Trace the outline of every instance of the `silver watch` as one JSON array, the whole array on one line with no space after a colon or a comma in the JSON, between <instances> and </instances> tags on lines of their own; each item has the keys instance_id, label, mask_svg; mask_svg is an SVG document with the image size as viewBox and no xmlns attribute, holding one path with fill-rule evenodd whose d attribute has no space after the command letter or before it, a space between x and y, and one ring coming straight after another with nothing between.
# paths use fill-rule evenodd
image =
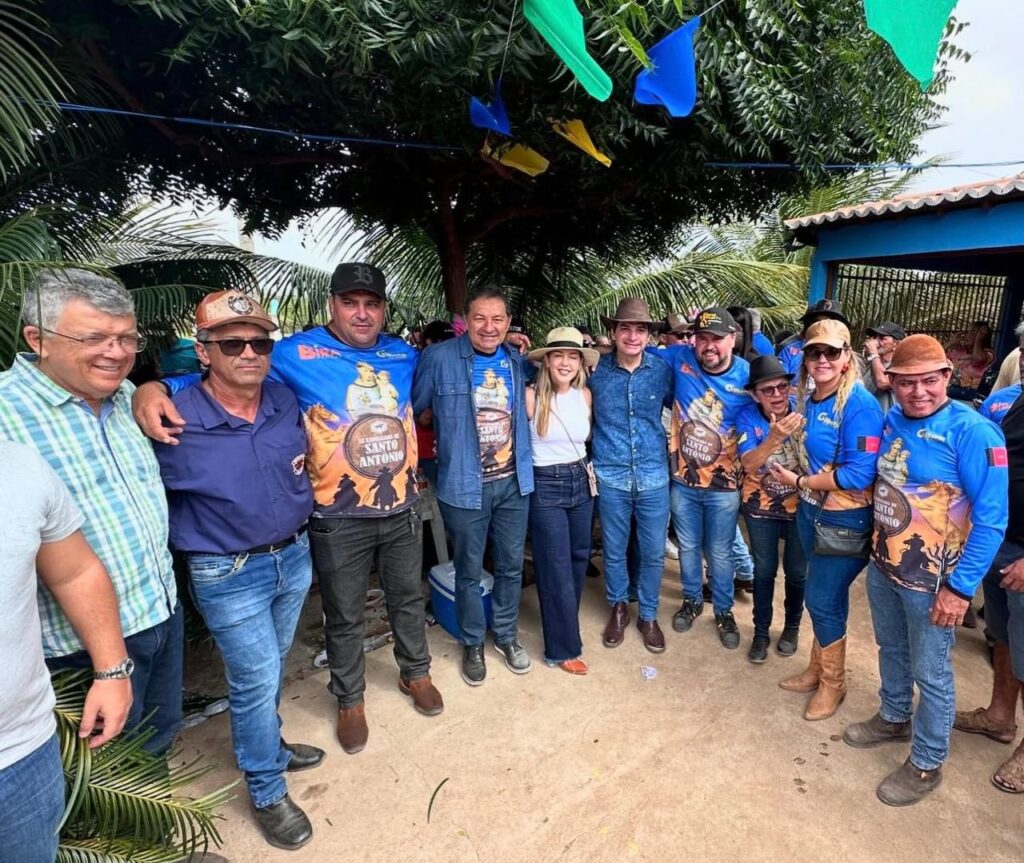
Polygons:
<instances>
[{"instance_id":1,"label":"silver watch","mask_svg":"<svg viewBox=\"0 0 1024 863\"><path fill-rule=\"evenodd\" d=\"M131 657L127 657L117 665L109 669L94 671L94 680L100 680L125 679L130 678L134 670L135 664Z\"/></svg>"}]
</instances>

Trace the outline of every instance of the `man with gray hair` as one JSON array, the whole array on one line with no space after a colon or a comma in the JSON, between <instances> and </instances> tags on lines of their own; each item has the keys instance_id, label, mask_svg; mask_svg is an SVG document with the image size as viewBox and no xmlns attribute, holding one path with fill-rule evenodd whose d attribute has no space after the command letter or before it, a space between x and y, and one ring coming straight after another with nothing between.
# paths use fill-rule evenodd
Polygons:
<instances>
[{"instance_id":1,"label":"man with gray hair","mask_svg":"<svg viewBox=\"0 0 1024 863\"><path fill-rule=\"evenodd\" d=\"M144 746L153 753L164 754L172 745L181 716L182 620L168 546L168 509L157 460L130 413L133 385L125 380L145 342L137 330L133 299L120 282L83 269L42 270L24 294L23 335L32 352L18 354L11 369L0 373L0 436L35 448L64 482L84 516L83 533L109 573L116 592L128 659L119 668L95 671L132 678L133 703L126 727L138 726L145 716L154 733ZM41 588L39 598L44 653L51 668L91 668L92 663L78 634L49 591Z\"/></svg>"}]
</instances>

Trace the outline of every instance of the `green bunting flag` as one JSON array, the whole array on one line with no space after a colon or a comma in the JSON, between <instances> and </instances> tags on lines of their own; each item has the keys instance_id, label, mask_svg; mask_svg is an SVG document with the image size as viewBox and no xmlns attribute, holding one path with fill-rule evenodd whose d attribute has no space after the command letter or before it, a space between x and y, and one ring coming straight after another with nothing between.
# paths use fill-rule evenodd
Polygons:
<instances>
[{"instance_id":1,"label":"green bunting flag","mask_svg":"<svg viewBox=\"0 0 1024 863\"><path fill-rule=\"evenodd\" d=\"M600 101L607 101L612 91L612 80L587 51L582 17L572 0L525 0L524 9L525 16L575 76L589 94Z\"/></svg>"},{"instance_id":2,"label":"green bunting flag","mask_svg":"<svg viewBox=\"0 0 1024 863\"><path fill-rule=\"evenodd\" d=\"M922 90L926 90L933 80L937 52L948 21L958 0L863 0L868 27L890 44L896 56L911 75L919 81Z\"/></svg>"}]
</instances>

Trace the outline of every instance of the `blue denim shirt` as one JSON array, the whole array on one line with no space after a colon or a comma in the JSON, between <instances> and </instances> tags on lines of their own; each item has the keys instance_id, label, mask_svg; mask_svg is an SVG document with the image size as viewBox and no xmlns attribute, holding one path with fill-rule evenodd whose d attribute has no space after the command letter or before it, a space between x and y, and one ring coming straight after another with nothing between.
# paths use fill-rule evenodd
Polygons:
<instances>
[{"instance_id":1,"label":"blue denim shirt","mask_svg":"<svg viewBox=\"0 0 1024 863\"><path fill-rule=\"evenodd\" d=\"M618 489L644 491L661 487L669 483L669 476L666 432L662 422L662 409L673 393L673 373L671 367L658 356L645 352L639 367L631 373L620 366L614 353L602 356L588 382L592 394L594 423L592 453L595 470L601 482Z\"/></svg>"},{"instance_id":2,"label":"blue denim shirt","mask_svg":"<svg viewBox=\"0 0 1024 863\"><path fill-rule=\"evenodd\" d=\"M421 356L413 384L413 408L416 415L431 407L436 440L438 476L437 493L439 499L452 506L478 510L482 505L483 475L473 393L474 352L467 334L457 338L431 346ZM534 490L534 482L529 425L526 414L525 383L535 372L525 356L510 348L511 370L514 384L513 435L516 472L520 493L525 496Z\"/></svg>"}]
</instances>

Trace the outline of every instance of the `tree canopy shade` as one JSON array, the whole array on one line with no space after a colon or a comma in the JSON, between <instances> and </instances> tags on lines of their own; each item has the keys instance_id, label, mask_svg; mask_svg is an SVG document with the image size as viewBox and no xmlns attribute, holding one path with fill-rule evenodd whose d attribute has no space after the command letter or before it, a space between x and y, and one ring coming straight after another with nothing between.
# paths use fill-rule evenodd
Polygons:
<instances>
[{"instance_id":1,"label":"tree canopy shade","mask_svg":"<svg viewBox=\"0 0 1024 863\"><path fill-rule=\"evenodd\" d=\"M437 149L362 143L338 144L153 120L125 120L85 170L56 181L61 194L142 193L184 202L206 194L234 207L250 228L273 234L290 221L329 207L342 207L360 227L420 228L438 247L449 309L458 309L465 295L467 250L481 244L496 278L526 285L541 268L558 268L575 254L664 257L673 249L682 225L755 216L770 208L779 195L819 178L810 172L715 171L705 161L795 162L805 165L908 159L916 153L914 141L940 111L878 38L865 29L861 0L728 0L705 18L696 41L699 93L696 111L684 120L670 120L662 110L633 103L633 80L647 58L643 50L708 4L691 0L579 0L591 53L611 77L615 89L606 103L589 97L521 14L510 0L92 0L46 0L40 8L59 42L58 55L105 90L110 107L357 138L439 145ZM551 159L549 172L532 179L478 155L486 134L467 119L470 96L490 98L512 26L502 90L515 138ZM552 133L552 120L583 119L597 147L615 160L608 169ZM946 86L945 59L958 52L946 43L932 95Z\"/></svg>"}]
</instances>

